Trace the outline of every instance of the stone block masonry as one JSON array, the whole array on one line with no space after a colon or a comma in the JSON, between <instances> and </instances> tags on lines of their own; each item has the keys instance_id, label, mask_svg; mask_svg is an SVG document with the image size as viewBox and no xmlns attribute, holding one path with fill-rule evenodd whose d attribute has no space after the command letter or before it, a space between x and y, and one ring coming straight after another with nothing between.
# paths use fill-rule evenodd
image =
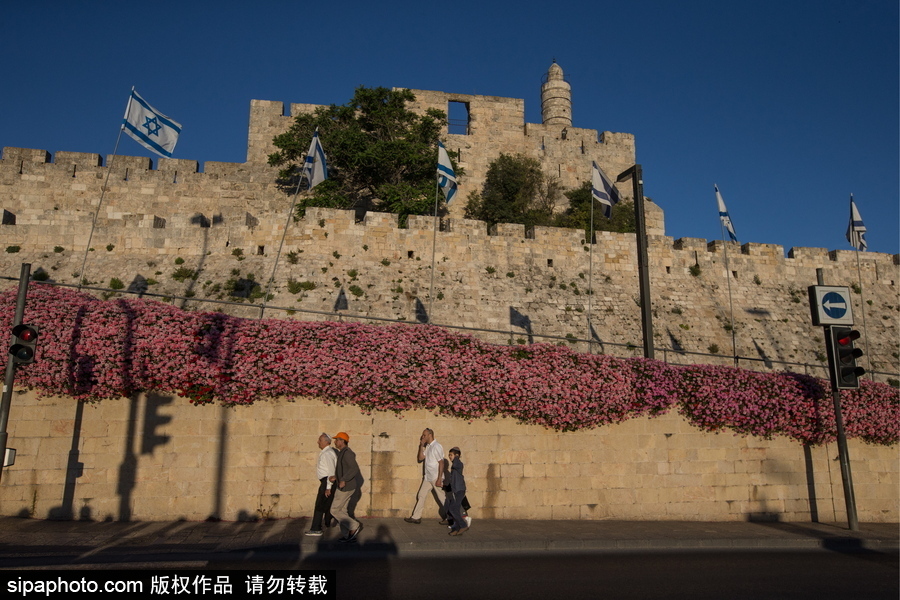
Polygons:
<instances>
[{"instance_id":1,"label":"stone block masonry","mask_svg":"<svg viewBox=\"0 0 900 600\"><path fill-rule=\"evenodd\" d=\"M16 465L4 470L0 501L1 514L46 518L133 519L137 520L294 518L311 515L314 505L316 442L319 432L348 431L364 480L356 515L405 517L411 512L421 477L421 466L416 464L416 446L421 429L431 426L444 447L460 446L466 467L467 491L474 519L745 520L749 518L846 522L836 445L808 448L784 438L771 440L701 432L674 413L655 418L642 418L589 431L561 433L504 419L471 422L419 412L362 414L357 408L326 405L314 399L264 401L245 407L192 406L182 397L147 395L83 406L68 398L36 399L32 394L15 394L10 421L10 445L18 450ZM895 522L899 519L897 490L900 480L896 448L869 446L852 440L850 446L859 516L862 522ZM425 511L436 518L437 509Z\"/></svg>"}]
</instances>

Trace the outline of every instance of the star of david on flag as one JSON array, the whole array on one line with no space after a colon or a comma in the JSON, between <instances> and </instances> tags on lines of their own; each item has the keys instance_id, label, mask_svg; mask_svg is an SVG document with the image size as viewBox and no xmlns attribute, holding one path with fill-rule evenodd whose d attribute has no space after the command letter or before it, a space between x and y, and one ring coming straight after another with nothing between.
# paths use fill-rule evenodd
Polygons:
<instances>
[{"instance_id":1,"label":"star of david on flag","mask_svg":"<svg viewBox=\"0 0 900 600\"><path fill-rule=\"evenodd\" d=\"M455 195L457 190L457 182L448 153L443 145L439 142L437 173L437 178L438 184L445 196L446 203L449 204Z\"/></svg>"},{"instance_id":2,"label":"star of david on flag","mask_svg":"<svg viewBox=\"0 0 900 600\"><path fill-rule=\"evenodd\" d=\"M719 215L723 228L727 231L731 241L738 242L738 241L734 227L721 194L716 184L714 184L715 193L718 206Z\"/></svg>"},{"instance_id":3,"label":"star of david on flag","mask_svg":"<svg viewBox=\"0 0 900 600\"><path fill-rule=\"evenodd\" d=\"M125 133L147 149L161 156L171 158L181 130L181 124L162 114L147 103L136 91L132 88L122 126Z\"/></svg>"},{"instance_id":4,"label":"star of david on flag","mask_svg":"<svg viewBox=\"0 0 900 600\"><path fill-rule=\"evenodd\" d=\"M859 251L867 251L867 244L865 236L867 230L862 220L851 194L850 201L850 220L846 236L850 244Z\"/></svg>"},{"instance_id":5,"label":"star of david on flag","mask_svg":"<svg viewBox=\"0 0 900 600\"><path fill-rule=\"evenodd\" d=\"M604 216L609 219L612 217L612 207L620 201L619 193L617 189L594 161L592 164L592 171L591 188L592 198L601 204Z\"/></svg>"},{"instance_id":6,"label":"star of david on flag","mask_svg":"<svg viewBox=\"0 0 900 600\"><path fill-rule=\"evenodd\" d=\"M308 191L317 185L327 179L327 163L325 153L318 136L318 129L315 130L302 170L302 176L306 176L308 183Z\"/></svg>"}]
</instances>

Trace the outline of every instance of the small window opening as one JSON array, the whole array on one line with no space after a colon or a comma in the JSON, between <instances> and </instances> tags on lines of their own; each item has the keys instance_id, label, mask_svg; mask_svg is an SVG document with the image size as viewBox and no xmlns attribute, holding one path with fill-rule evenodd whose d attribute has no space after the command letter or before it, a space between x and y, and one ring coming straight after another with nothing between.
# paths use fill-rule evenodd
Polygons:
<instances>
[{"instance_id":1,"label":"small window opening","mask_svg":"<svg viewBox=\"0 0 900 600\"><path fill-rule=\"evenodd\" d=\"M448 134L469 135L470 131L470 115L468 102L454 101L448 101Z\"/></svg>"},{"instance_id":2,"label":"small window opening","mask_svg":"<svg viewBox=\"0 0 900 600\"><path fill-rule=\"evenodd\" d=\"M666 273L669 274L671 273L671 268L670 266L666 266Z\"/></svg>"},{"instance_id":3,"label":"small window opening","mask_svg":"<svg viewBox=\"0 0 900 600\"><path fill-rule=\"evenodd\" d=\"M736 271L732 271L732 275L734 279L737 279L738 277L738 272Z\"/></svg>"},{"instance_id":4,"label":"small window opening","mask_svg":"<svg viewBox=\"0 0 900 600\"><path fill-rule=\"evenodd\" d=\"M553 259L547 259L547 266L549 267L553 267Z\"/></svg>"},{"instance_id":5,"label":"small window opening","mask_svg":"<svg viewBox=\"0 0 900 600\"><path fill-rule=\"evenodd\" d=\"M407 256L409 259L413 259L414 257L414 251L411 251L411 250L407 252Z\"/></svg>"},{"instance_id":6,"label":"small window opening","mask_svg":"<svg viewBox=\"0 0 900 600\"><path fill-rule=\"evenodd\" d=\"M263 245L261 245L257 247L257 255L262 256L265 254L265 246Z\"/></svg>"}]
</instances>

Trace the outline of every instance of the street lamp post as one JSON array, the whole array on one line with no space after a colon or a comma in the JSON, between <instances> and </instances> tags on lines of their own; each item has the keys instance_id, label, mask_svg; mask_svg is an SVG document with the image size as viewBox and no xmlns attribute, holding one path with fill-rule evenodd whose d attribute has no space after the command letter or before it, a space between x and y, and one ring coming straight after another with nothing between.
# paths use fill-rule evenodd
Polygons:
<instances>
[{"instance_id":1,"label":"street lamp post","mask_svg":"<svg viewBox=\"0 0 900 600\"><path fill-rule=\"evenodd\" d=\"M642 170L641 165L636 164L618 175L617 182L625 181L630 177L633 183L638 264L639 271L640 293L644 358L654 358L652 318L650 293L648 246L644 205Z\"/></svg>"}]
</instances>

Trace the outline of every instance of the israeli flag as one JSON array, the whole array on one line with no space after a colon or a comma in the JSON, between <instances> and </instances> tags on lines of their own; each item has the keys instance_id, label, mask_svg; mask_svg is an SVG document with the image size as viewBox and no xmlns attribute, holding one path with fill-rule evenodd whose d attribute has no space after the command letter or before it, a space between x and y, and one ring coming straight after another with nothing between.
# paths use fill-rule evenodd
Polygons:
<instances>
[{"instance_id":1,"label":"israeli flag","mask_svg":"<svg viewBox=\"0 0 900 600\"><path fill-rule=\"evenodd\" d=\"M604 216L609 219L612 215L612 207L620 201L619 193L617 189L594 161L592 164L592 198L601 204Z\"/></svg>"},{"instance_id":2,"label":"israeli flag","mask_svg":"<svg viewBox=\"0 0 900 600\"><path fill-rule=\"evenodd\" d=\"M867 251L867 245L865 235L867 230L862 220L851 193L850 202L850 211L851 209L850 219L846 236L850 244L859 251Z\"/></svg>"},{"instance_id":3,"label":"israeli flag","mask_svg":"<svg viewBox=\"0 0 900 600\"><path fill-rule=\"evenodd\" d=\"M738 242L733 224L721 194L716 184L714 184L715 191L718 207L719 215L723 228L727 231L731 241Z\"/></svg>"},{"instance_id":4,"label":"israeli flag","mask_svg":"<svg viewBox=\"0 0 900 600\"><path fill-rule=\"evenodd\" d=\"M445 200L448 205L456 194L457 188L457 182L448 153L442 143L438 142L439 147L438 152L437 178L438 184L445 196Z\"/></svg>"},{"instance_id":5,"label":"israeli flag","mask_svg":"<svg viewBox=\"0 0 900 600\"><path fill-rule=\"evenodd\" d=\"M301 174L307 178L308 184L308 191L317 185L327 179L327 163L324 151L318 136L318 129L315 130L304 164L302 168Z\"/></svg>"},{"instance_id":6,"label":"israeli flag","mask_svg":"<svg viewBox=\"0 0 900 600\"><path fill-rule=\"evenodd\" d=\"M147 103L136 91L132 89L123 122L123 131L144 147L162 157L171 158L181 130L181 124L162 114Z\"/></svg>"}]
</instances>

